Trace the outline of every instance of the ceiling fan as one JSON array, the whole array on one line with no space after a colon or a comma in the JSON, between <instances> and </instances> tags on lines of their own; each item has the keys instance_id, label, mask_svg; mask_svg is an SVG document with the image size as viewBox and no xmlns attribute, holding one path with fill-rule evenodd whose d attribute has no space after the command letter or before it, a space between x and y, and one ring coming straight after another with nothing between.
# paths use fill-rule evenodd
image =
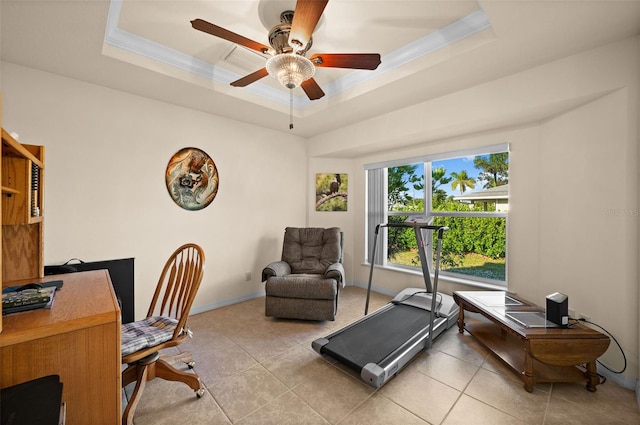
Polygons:
<instances>
[{"instance_id":1,"label":"ceiling fan","mask_svg":"<svg viewBox=\"0 0 640 425\"><path fill-rule=\"evenodd\" d=\"M270 56L267 60L265 67L231 83L235 87L244 87L268 75L272 75L284 86L292 90L299 86L303 89L309 99L314 101L326 95L313 78L316 67L339 68L375 70L381 62L379 53L327 53L313 54L309 59L305 55L312 45L312 35L329 0L297 0L295 11L284 11L280 16L281 23L270 29L269 40L270 47L247 38L201 19L195 19L191 21L193 28Z\"/></svg>"}]
</instances>

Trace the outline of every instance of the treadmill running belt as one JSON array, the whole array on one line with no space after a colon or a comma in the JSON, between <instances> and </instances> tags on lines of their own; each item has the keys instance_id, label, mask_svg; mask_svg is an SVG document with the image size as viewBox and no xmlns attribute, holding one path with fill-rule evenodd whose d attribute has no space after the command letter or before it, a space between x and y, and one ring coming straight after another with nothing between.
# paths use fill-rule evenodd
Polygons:
<instances>
[{"instance_id":1,"label":"treadmill running belt","mask_svg":"<svg viewBox=\"0 0 640 425\"><path fill-rule=\"evenodd\" d=\"M378 364L392 352L412 337L420 330L429 326L430 312L418 308L399 304L395 304L389 309L377 314L353 327L347 329L331 338L327 344L323 346L322 350L333 357L337 357L345 363L360 371L368 363Z\"/></svg>"}]
</instances>

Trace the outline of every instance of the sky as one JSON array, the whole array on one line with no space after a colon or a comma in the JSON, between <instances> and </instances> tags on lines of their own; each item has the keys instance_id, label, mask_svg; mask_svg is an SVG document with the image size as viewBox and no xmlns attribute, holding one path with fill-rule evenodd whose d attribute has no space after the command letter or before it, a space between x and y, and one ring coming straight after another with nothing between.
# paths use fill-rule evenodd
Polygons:
<instances>
[{"instance_id":1,"label":"sky","mask_svg":"<svg viewBox=\"0 0 640 425\"><path fill-rule=\"evenodd\" d=\"M480 169L476 169L473 162L474 156L464 157L439 161L435 161L431 164L433 168L441 167L446 170L446 175L450 176L451 172L456 172L458 173L463 170L466 170L467 174L470 178L476 179L481 171ZM451 183L446 184L439 187L446 191L448 195L458 196L460 193L459 187L454 191L451 187ZM474 189L468 188L466 193L475 192L473 191L483 190L482 183L477 183Z\"/></svg>"},{"instance_id":2,"label":"sky","mask_svg":"<svg viewBox=\"0 0 640 425\"><path fill-rule=\"evenodd\" d=\"M443 167L446 171L446 176L449 177L452 172L460 173L460 171L465 170L470 178L477 179L481 169L476 169L473 162L474 156L468 156L470 157L465 157L436 161L432 163L432 168ZM445 190L448 196L456 196L460 195L460 191L457 187L455 191L451 188L451 183L449 183L438 188ZM466 194L480 190L484 190L481 183L477 183L474 189L467 188ZM410 194L415 197L422 197L422 191L414 191ZM422 163L419 163L417 171L419 174L424 172Z\"/></svg>"}]
</instances>

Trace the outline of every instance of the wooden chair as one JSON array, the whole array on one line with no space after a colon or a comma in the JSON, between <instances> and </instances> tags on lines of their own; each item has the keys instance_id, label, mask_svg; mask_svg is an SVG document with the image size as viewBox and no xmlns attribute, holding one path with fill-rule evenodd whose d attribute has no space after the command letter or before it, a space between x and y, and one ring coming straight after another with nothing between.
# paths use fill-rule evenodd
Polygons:
<instances>
[{"instance_id":1,"label":"wooden chair","mask_svg":"<svg viewBox=\"0 0 640 425\"><path fill-rule=\"evenodd\" d=\"M204 251L196 244L188 243L177 249L168 260L163 269L146 317L142 320L122 325L122 364L128 365L122 374L122 388L135 381L135 388L122 417L122 425L128 425L132 423L135 410L147 381L157 377L167 380L185 383L195 391L198 398L205 394L197 374L176 369L173 365L179 362L185 362L191 369L194 364L191 353L186 352L176 356L159 355L160 350L179 345L191 336L187 322L190 310L203 276L205 260Z\"/></svg>"}]
</instances>

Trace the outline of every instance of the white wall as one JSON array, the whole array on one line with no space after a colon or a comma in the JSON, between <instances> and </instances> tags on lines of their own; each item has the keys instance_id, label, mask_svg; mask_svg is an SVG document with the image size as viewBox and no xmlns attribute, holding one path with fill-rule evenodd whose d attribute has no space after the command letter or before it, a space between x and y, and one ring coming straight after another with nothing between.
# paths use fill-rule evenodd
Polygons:
<instances>
[{"instance_id":1,"label":"white wall","mask_svg":"<svg viewBox=\"0 0 640 425\"><path fill-rule=\"evenodd\" d=\"M254 296L264 289L259 275L264 265L280 257L283 230L286 225L306 225L307 187L302 176L307 174L305 145L302 139L206 114L7 63L2 63L3 127L20 135L20 142L46 146L45 191L45 264L59 264L73 257L88 261L135 257L136 317L143 317L164 262L176 247L188 241L199 243L206 252L205 276L194 306L194 312ZM195 146L208 153L216 164L220 178L218 195L209 206L199 211L184 211L171 200L165 185L165 172L168 161L180 148ZM245 282L245 271L252 272L252 282Z\"/></svg>"},{"instance_id":2,"label":"white wall","mask_svg":"<svg viewBox=\"0 0 640 425\"><path fill-rule=\"evenodd\" d=\"M576 310L599 320L606 319L624 340L630 340L635 332L627 323L638 323L638 310L635 300L637 292L637 276L638 242L637 238L638 222L637 174L637 140L631 143L626 125L630 118L627 106L628 90L620 90L540 125L539 187L540 251L540 286L531 292L538 299L554 287L563 286Z\"/></svg>"},{"instance_id":3,"label":"white wall","mask_svg":"<svg viewBox=\"0 0 640 425\"><path fill-rule=\"evenodd\" d=\"M367 283L369 267L364 264L364 225L365 209L363 165L385 160L472 148L506 142L510 142L510 212L508 224L508 271L509 289L543 306L547 294L558 291L568 294L571 309L586 315L612 333L622 345L629 363L625 375L617 381L633 389L639 376L639 289L638 268L639 248L638 203L639 181L638 119L639 39L634 37L481 85L312 138L309 142L309 172L332 157L352 161L350 208L354 206L353 223L344 230L353 234L353 281L357 284ZM423 285L421 276L378 269L374 275L374 285L393 294L406 287ZM613 342L603 360L616 370L622 367L622 359ZM471 288L443 280L440 288L445 292Z\"/></svg>"},{"instance_id":4,"label":"white wall","mask_svg":"<svg viewBox=\"0 0 640 425\"><path fill-rule=\"evenodd\" d=\"M508 272L510 288L529 300L542 304L547 293L558 291L569 294L570 308L586 314L613 333L624 348L629 364L625 377L636 382L639 369L638 217L612 214L605 211L637 211L639 192L638 112L639 42L635 37L311 138L307 141L217 117L91 85L3 62L2 67L3 127L21 134L21 141L46 145L45 262L58 263L72 257L94 260L131 256L136 258L136 312L141 315L165 257L181 242L190 239L202 244L208 255L206 279L195 303L202 309L250 297L262 290L258 275L263 265L280 255L283 228L288 225L340 226L345 232L347 280L361 284L367 281L369 269L364 263L364 163L506 142L511 142L511 163ZM220 191L214 203L200 212L185 212L172 203L163 184L167 160L180 148L194 145L211 154L221 174ZM313 207L315 173L349 173L348 212L316 213ZM382 271L376 274L376 285L391 292L422 284L421 277ZM460 285L444 282L442 290L468 289ZM253 272L253 282L244 282L244 271ZM614 345L605 358L617 361Z\"/></svg>"}]
</instances>

